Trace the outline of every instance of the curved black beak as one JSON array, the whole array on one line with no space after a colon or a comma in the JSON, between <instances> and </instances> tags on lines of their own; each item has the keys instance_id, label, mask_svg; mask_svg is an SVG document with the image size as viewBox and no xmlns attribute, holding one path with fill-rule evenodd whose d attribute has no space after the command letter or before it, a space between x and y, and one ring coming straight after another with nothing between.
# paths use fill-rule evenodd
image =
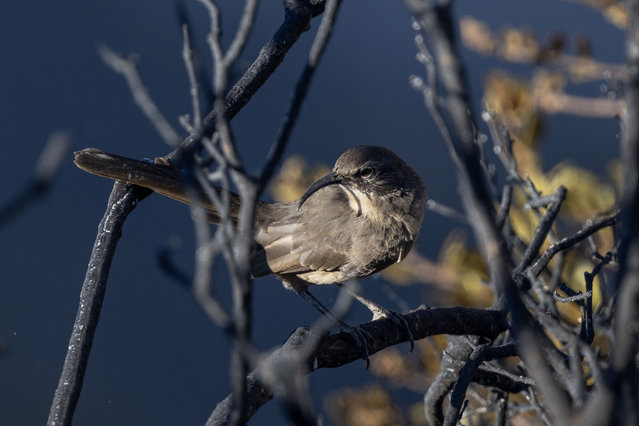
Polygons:
<instances>
[{"instance_id":1,"label":"curved black beak","mask_svg":"<svg viewBox=\"0 0 639 426\"><path fill-rule=\"evenodd\" d=\"M335 173L336 172L331 172L314 182L305 192L300 198L298 204L297 209L298 211L306 200L314 193L320 189L329 185L342 183L343 178Z\"/></svg>"}]
</instances>

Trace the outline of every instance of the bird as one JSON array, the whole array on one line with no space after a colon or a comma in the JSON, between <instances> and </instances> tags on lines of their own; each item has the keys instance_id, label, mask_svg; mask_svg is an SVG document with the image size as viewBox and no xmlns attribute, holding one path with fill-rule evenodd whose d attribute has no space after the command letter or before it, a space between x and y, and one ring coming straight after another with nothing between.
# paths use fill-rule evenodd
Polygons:
<instances>
[{"instance_id":1,"label":"bird","mask_svg":"<svg viewBox=\"0 0 639 426\"><path fill-rule=\"evenodd\" d=\"M337 160L331 172L311 184L298 200L286 203L257 201L255 214L254 239L256 247L251 266L252 277L257 278L272 274L276 275L287 289L295 291L322 313L330 316L330 311L307 290L313 285L335 284L342 287L342 283L367 277L403 260L413 247L420 231L427 196L425 187L419 175L398 156L386 147L361 145L349 148ZM95 148L87 148L75 153L75 164L83 171L141 186L188 204L198 203L205 208L212 223L220 224L222 217L197 183L187 183L186 172L161 158L153 162L142 161L107 153ZM371 310L374 319L387 316L404 326L413 348L413 338L403 317L355 293L355 298ZM238 220L240 197L231 191L228 215L234 223ZM354 336L359 347L363 343L362 356L368 362L365 339L360 330L355 330Z\"/></svg>"}]
</instances>

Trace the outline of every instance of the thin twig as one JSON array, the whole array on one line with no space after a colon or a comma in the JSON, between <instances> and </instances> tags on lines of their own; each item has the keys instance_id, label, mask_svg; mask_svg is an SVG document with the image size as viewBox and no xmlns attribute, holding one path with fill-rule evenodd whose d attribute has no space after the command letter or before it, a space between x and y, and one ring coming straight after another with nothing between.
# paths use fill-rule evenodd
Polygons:
<instances>
[{"instance_id":1,"label":"thin twig","mask_svg":"<svg viewBox=\"0 0 639 426\"><path fill-rule=\"evenodd\" d=\"M310 50L307 63L296 85L295 90L277 137L271 147L265 164L259 177L260 191L262 191L271 178L276 167L279 163L301 110L304 101L314 75L327 45L334 26L341 0L328 0L326 3L326 9Z\"/></svg>"},{"instance_id":2,"label":"thin twig","mask_svg":"<svg viewBox=\"0 0 639 426\"><path fill-rule=\"evenodd\" d=\"M457 210L451 207L445 205L437 201L432 199L428 199L426 203L426 208L431 211L458 221L462 223L469 223L465 215Z\"/></svg>"},{"instance_id":3,"label":"thin twig","mask_svg":"<svg viewBox=\"0 0 639 426\"><path fill-rule=\"evenodd\" d=\"M536 385L535 380L529 377L519 374L515 374L508 371L503 368L500 368L488 363L484 363L480 368L480 371L485 371L498 374L511 380L515 383L528 387L532 387ZM485 361L487 358L485 355Z\"/></svg>"},{"instance_id":4,"label":"thin twig","mask_svg":"<svg viewBox=\"0 0 639 426\"><path fill-rule=\"evenodd\" d=\"M582 301L588 298L592 297L592 290L591 290L584 293L580 292L577 294L565 297L559 296L559 295L556 291L553 293L553 297L557 302L564 303ZM563 287L561 289L565 291Z\"/></svg>"},{"instance_id":5,"label":"thin twig","mask_svg":"<svg viewBox=\"0 0 639 426\"><path fill-rule=\"evenodd\" d=\"M584 328L580 334L580 336L587 344L591 344L594 339L595 335L593 323L593 318L592 297L585 298L584 311L585 318L582 321ZM586 293L590 293L591 296L593 292L593 283L594 279L600 272L602 268L612 260L612 253L608 252L605 257L600 260L595 266L591 272L584 272L585 286Z\"/></svg>"},{"instance_id":6,"label":"thin twig","mask_svg":"<svg viewBox=\"0 0 639 426\"><path fill-rule=\"evenodd\" d=\"M243 11L237 31L225 55L225 62L227 67L229 67L237 61L241 53L245 47L253 27L258 7L259 1L257 0L247 0L245 3L245 7Z\"/></svg>"},{"instance_id":7,"label":"thin twig","mask_svg":"<svg viewBox=\"0 0 639 426\"><path fill-rule=\"evenodd\" d=\"M177 147L181 138L161 112L149 94L140 77L137 71L136 63L133 58L125 58L115 52L105 45L98 46L98 52L104 62L116 72L124 76L129 86L131 92L136 103L154 127L158 133L169 146L173 147Z\"/></svg>"},{"instance_id":8,"label":"thin twig","mask_svg":"<svg viewBox=\"0 0 639 426\"><path fill-rule=\"evenodd\" d=\"M560 186L552 197L552 201L545 215L540 220L534 233L530 243L527 248L520 262L513 272L514 277L521 274L531 263L541 247L557 217L560 208L566 196L567 191L564 186Z\"/></svg>"},{"instance_id":9,"label":"thin twig","mask_svg":"<svg viewBox=\"0 0 639 426\"><path fill-rule=\"evenodd\" d=\"M224 330L230 331L231 321L230 317L221 304L211 295L212 267L215 256L221 249L221 244L215 244L216 240L211 240L210 235L210 227L206 213L202 207L194 206L192 208L194 223L196 230L196 263L195 274L192 287L195 298L207 314L213 323Z\"/></svg>"},{"instance_id":10,"label":"thin twig","mask_svg":"<svg viewBox=\"0 0 639 426\"><path fill-rule=\"evenodd\" d=\"M311 19L324 11L325 1L319 1L311 3L292 1L285 3L286 11L283 22L270 41L265 44L258 56L236 84L230 89L225 98L226 106L226 117L230 120L243 108L281 63L285 56L301 35L308 29ZM168 161L174 163L180 163L182 158L186 158L199 147L204 137L210 137L216 129L216 113L213 109L202 121L202 126L193 133L187 136L178 148L164 157Z\"/></svg>"},{"instance_id":11,"label":"thin twig","mask_svg":"<svg viewBox=\"0 0 639 426\"><path fill-rule=\"evenodd\" d=\"M175 262L173 255L177 250L180 245L180 243L176 236L172 236L164 246L159 249L156 257L160 268L170 277L174 279L179 284L187 288L191 286L193 279L190 274L179 267Z\"/></svg>"},{"instance_id":12,"label":"thin twig","mask_svg":"<svg viewBox=\"0 0 639 426\"><path fill-rule=\"evenodd\" d=\"M501 231L503 229L509 214L512 201L513 192L513 188L511 184L507 184L503 187L500 207L495 218L496 228Z\"/></svg>"},{"instance_id":13,"label":"thin twig","mask_svg":"<svg viewBox=\"0 0 639 426\"><path fill-rule=\"evenodd\" d=\"M606 227L615 225L619 220L619 214L615 214L615 215L595 221L585 226L574 234L572 236L566 237L551 245L528 269L534 276L538 276L548 264L554 255L573 246L601 229Z\"/></svg>"},{"instance_id":14,"label":"thin twig","mask_svg":"<svg viewBox=\"0 0 639 426\"><path fill-rule=\"evenodd\" d=\"M227 90L229 72L245 45L253 26L257 8L257 0L247 0L239 28L232 41L230 51L225 54L222 47L219 9L213 0L200 0L209 10L211 29L207 38L211 51L214 69L213 77L214 101L213 109L216 115L215 131L219 135L222 157L220 167L229 168L231 177L238 188L240 205L237 220L237 238L222 245L229 268L232 284L233 306L231 320L234 344L231 361L231 382L233 391L232 406L230 421L233 425L246 423L247 388L245 378L248 372L248 361L244 348L251 347L251 338L252 292L250 270L250 263L257 191L256 186L245 173L228 118L225 97ZM227 234L223 229L231 227L231 222L222 222L222 229L218 234L224 238ZM210 302L215 299L203 298L201 300ZM203 264L201 268L210 268L210 265ZM207 282L205 291L209 291ZM201 290L201 296L207 295ZM223 189L228 192L228 186ZM212 155L217 153L215 148Z\"/></svg>"},{"instance_id":15,"label":"thin twig","mask_svg":"<svg viewBox=\"0 0 639 426\"><path fill-rule=\"evenodd\" d=\"M190 90L190 94L192 105L193 120L191 125L193 130L201 127L201 116L200 97L198 80L196 74L194 53L191 46L188 27L185 23L182 28L183 32L183 58L188 77Z\"/></svg>"},{"instance_id":16,"label":"thin twig","mask_svg":"<svg viewBox=\"0 0 639 426\"><path fill-rule=\"evenodd\" d=\"M30 204L46 195L51 188L70 146L69 134L63 131L59 131L54 133L50 136L41 152L29 182L25 188L0 207L0 229L21 213Z\"/></svg>"},{"instance_id":17,"label":"thin twig","mask_svg":"<svg viewBox=\"0 0 639 426\"><path fill-rule=\"evenodd\" d=\"M483 361L483 353L487 346L482 345L477 347L473 350L459 374L459 378L452 391L450 402L443 424L446 426L452 426L456 425L462 415L463 403L464 403L466 391L471 382L472 378L476 371Z\"/></svg>"}]
</instances>

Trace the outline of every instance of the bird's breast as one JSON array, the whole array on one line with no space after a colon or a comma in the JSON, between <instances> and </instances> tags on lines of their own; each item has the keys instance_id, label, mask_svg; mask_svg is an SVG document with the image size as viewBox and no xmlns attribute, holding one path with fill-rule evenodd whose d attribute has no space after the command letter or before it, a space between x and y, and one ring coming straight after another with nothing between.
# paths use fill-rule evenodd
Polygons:
<instances>
[{"instance_id":1,"label":"bird's breast","mask_svg":"<svg viewBox=\"0 0 639 426\"><path fill-rule=\"evenodd\" d=\"M375 223L382 223L385 221L386 211L384 200L380 199L373 194L363 191L356 187L341 185L339 186L344 192L347 197L349 207L355 215L363 217Z\"/></svg>"}]
</instances>

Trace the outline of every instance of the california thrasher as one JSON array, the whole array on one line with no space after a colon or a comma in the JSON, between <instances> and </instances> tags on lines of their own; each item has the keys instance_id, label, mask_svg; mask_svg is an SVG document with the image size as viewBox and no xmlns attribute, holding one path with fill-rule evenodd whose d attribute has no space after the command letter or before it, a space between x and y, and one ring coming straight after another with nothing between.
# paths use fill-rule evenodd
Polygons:
<instances>
[{"instance_id":1,"label":"california thrasher","mask_svg":"<svg viewBox=\"0 0 639 426\"><path fill-rule=\"evenodd\" d=\"M332 172L313 183L297 201L286 203L257 202L255 218L255 240L258 247L251 266L254 278L276 273L286 288L296 291L324 314L329 314L328 310L307 291L310 284L337 284L368 276L404 259L413 246L418 235L423 217L426 192L423 184L416 172L390 150L374 146L358 146L349 149L337 159ZM201 188L193 187L187 189L185 175L181 170L161 161L153 163L134 160L89 148L75 153L75 164L87 172L132 183L186 203L194 202L192 194L198 194L200 204L206 208L212 223L220 223L220 216ZM412 346L412 336L403 318L355 294L358 300L363 303L373 312L374 318L388 316L405 326ZM238 219L239 195L231 193L229 216L234 222ZM360 334L358 345L363 342L365 352L365 341Z\"/></svg>"}]
</instances>

